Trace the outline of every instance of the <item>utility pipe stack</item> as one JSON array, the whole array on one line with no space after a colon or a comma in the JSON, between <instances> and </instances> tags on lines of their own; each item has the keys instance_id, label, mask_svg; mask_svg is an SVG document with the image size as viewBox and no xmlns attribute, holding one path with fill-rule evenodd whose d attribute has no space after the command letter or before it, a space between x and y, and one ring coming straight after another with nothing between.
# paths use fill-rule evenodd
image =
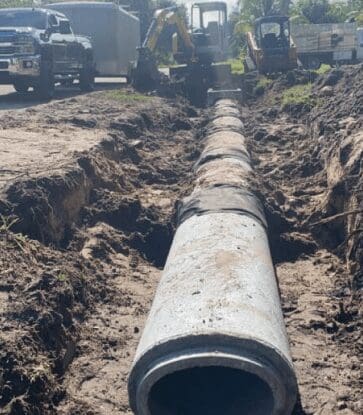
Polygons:
<instances>
[{"instance_id":1,"label":"utility pipe stack","mask_svg":"<svg viewBox=\"0 0 363 415\"><path fill-rule=\"evenodd\" d=\"M262 206L251 188L251 165L238 108L234 101L221 99L213 106L214 116L208 127L204 149L195 167L196 184L192 194L184 200L179 211L179 224L136 355L129 381L130 406L136 415L290 415L296 400L297 388L281 308L277 283L267 238L267 226Z\"/></svg>"}]
</instances>

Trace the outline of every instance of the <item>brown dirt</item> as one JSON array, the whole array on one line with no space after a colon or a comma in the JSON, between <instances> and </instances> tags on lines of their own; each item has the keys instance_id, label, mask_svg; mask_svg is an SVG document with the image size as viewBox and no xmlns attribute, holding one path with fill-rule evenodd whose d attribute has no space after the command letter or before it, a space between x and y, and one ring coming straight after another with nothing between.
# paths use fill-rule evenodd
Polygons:
<instances>
[{"instance_id":1,"label":"brown dirt","mask_svg":"<svg viewBox=\"0 0 363 415\"><path fill-rule=\"evenodd\" d=\"M22 110L5 111L0 116L0 212L3 216L0 230L0 414L82 415L130 414L127 397L126 382L132 360L174 232L175 202L191 189L191 167L198 156L206 112L198 113L184 101L155 98L134 99L131 91L125 90L126 97L116 101L107 92L98 92ZM362 116L362 67L353 67L334 71L314 81L314 105L281 107L281 92L293 84L311 81L312 77L297 73L278 78L242 108L242 115L270 228L270 240L280 286L284 312L300 389L300 400L293 414L361 414L362 406L358 380L361 347L359 311L359 294L362 288Z\"/></svg>"},{"instance_id":2,"label":"brown dirt","mask_svg":"<svg viewBox=\"0 0 363 415\"><path fill-rule=\"evenodd\" d=\"M271 245L282 296L282 303L299 384L300 402L294 414L358 414L362 412L361 386L359 382L362 347L360 309L362 288L363 240L362 224L363 216L362 185L363 127L363 73L361 66L330 71L314 81L312 97L313 105L290 105L282 108L281 97L285 89L296 83L311 82L311 77L297 73L291 83L291 73L271 84L253 108L243 108L243 115L263 199L265 203L270 230Z\"/></svg>"},{"instance_id":3,"label":"brown dirt","mask_svg":"<svg viewBox=\"0 0 363 415\"><path fill-rule=\"evenodd\" d=\"M154 289L172 239L174 204L188 185L191 164L199 154L196 136L200 121L194 109L184 102L167 101L156 98L119 102L100 92L85 96L56 102L33 109L2 114L0 140L5 144L10 136L15 137L9 148L11 158L5 152L0 155L3 167L0 212L4 215L0 230L0 312L2 325L1 342L0 412L8 414L84 414L127 413L126 378Z\"/></svg>"}]
</instances>

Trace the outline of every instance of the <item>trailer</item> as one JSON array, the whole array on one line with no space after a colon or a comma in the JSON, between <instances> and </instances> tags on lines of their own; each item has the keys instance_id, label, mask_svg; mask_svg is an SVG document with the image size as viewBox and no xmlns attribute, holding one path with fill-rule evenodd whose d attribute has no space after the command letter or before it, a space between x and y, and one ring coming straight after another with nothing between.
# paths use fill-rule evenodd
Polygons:
<instances>
[{"instance_id":1,"label":"trailer","mask_svg":"<svg viewBox=\"0 0 363 415\"><path fill-rule=\"evenodd\" d=\"M59 11L67 16L71 23L75 33L90 37L93 45L96 70L96 75L104 77L127 76L130 67L130 63L136 60L137 48L140 44L140 24L139 19L116 4L112 2L65 2L63 3L56 3L47 5L47 8Z\"/></svg>"},{"instance_id":2,"label":"trailer","mask_svg":"<svg viewBox=\"0 0 363 415\"><path fill-rule=\"evenodd\" d=\"M357 63L363 60L363 28L357 28L356 23L315 24L291 25L292 36L297 49L298 57L304 67L311 69L318 69L322 63L333 65L340 64L350 64Z\"/></svg>"}]
</instances>

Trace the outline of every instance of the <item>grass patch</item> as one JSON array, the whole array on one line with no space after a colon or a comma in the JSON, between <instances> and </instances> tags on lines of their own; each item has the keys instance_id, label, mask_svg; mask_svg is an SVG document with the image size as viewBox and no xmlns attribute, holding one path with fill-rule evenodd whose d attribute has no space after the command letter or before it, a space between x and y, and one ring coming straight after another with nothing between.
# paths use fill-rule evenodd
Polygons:
<instances>
[{"instance_id":1,"label":"grass patch","mask_svg":"<svg viewBox=\"0 0 363 415\"><path fill-rule=\"evenodd\" d=\"M231 67L231 73L235 75L242 75L244 72L244 66L242 60L242 58L232 58L234 59L229 59L221 62L215 63L216 66L221 65L230 65Z\"/></svg>"},{"instance_id":2,"label":"grass patch","mask_svg":"<svg viewBox=\"0 0 363 415\"><path fill-rule=\"evenodd\" d=\"M264 88L264 89L273 82L273 80L265 76L261 76L257 83L256 88Z\"/></svg>"},{"instance_id":3,"label":"grass patch","mask_svg":"<svg viewBox=\"0 0 363 415\"><path fill-rule=\"evenodd\" d=\"M309 106L314 106L315 102L312 96L312 83L301 85L296 85L286 90L282 94L282 107L293 105L300 104L305 104Z\"/></svg>"},{"instance_id":4,"label":"grass patch","mask_svg":"<svg viewBox=\"0 0 363 415\"><path fill-rule=\"evenodd\" d=\"M226 61L226 63L231 65L231 70L232 74L238 75L242 75L244 72L244 66L242 60L243 59L230 59Z\"/></svg>"},{"instance_id":5,"label":"grass patch","mask_svg":"<svg viewBox=\"0 0 363 415\"><path fill-rule=\"evenodd\" d=\"M114 90L110 91L107 91L105 94L106 97L120 102L130 103L135 102L145 102L151 99L152 97L142 94L135 92L126 91L120 90Z\"/></svg>"},{"instance_id":6,"label":"grass patch","mask_svg":"<svg viewBox=\"0 0 363 415\"><path fill-rule=\"evenodd\" d=\"M273 81L265 76L260 76L260 77L256 85L253 90L253 95L256 97L261 96L265 93L266 89Z\"/></svg>"},{"instance_id":7,"label":"grass patch","mask_svg":"<svg viewBox=\"0 0 363 415\"><path fill-rule=\"evenodd\" d=\"M327 64L322 64L319 69L315 71L317 74L321 75L326 73L330 71L331 70L331 66Z\"/></svg>"}]
</instances>

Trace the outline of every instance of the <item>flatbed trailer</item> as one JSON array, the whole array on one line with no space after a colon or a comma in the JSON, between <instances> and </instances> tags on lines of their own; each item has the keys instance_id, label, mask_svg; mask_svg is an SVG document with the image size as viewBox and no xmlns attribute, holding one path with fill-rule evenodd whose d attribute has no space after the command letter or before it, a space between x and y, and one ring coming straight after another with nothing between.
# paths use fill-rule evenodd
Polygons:
<instances>
[{"instance_id":1,"label":"flatbed trailer","mask_svg":"<svg viewBox=\"0 0 363 415\"><path fill-rule=\"evenodd\" d=\"M314 24L292 25L291 28L292 36L297 49L297 55L303 66L309 69L318 69L322 63L333 65L340 64L354 64L363 61L363 28L358 28L356 23L338 23L334 24Z\"/></svg>"}]
</instances>

